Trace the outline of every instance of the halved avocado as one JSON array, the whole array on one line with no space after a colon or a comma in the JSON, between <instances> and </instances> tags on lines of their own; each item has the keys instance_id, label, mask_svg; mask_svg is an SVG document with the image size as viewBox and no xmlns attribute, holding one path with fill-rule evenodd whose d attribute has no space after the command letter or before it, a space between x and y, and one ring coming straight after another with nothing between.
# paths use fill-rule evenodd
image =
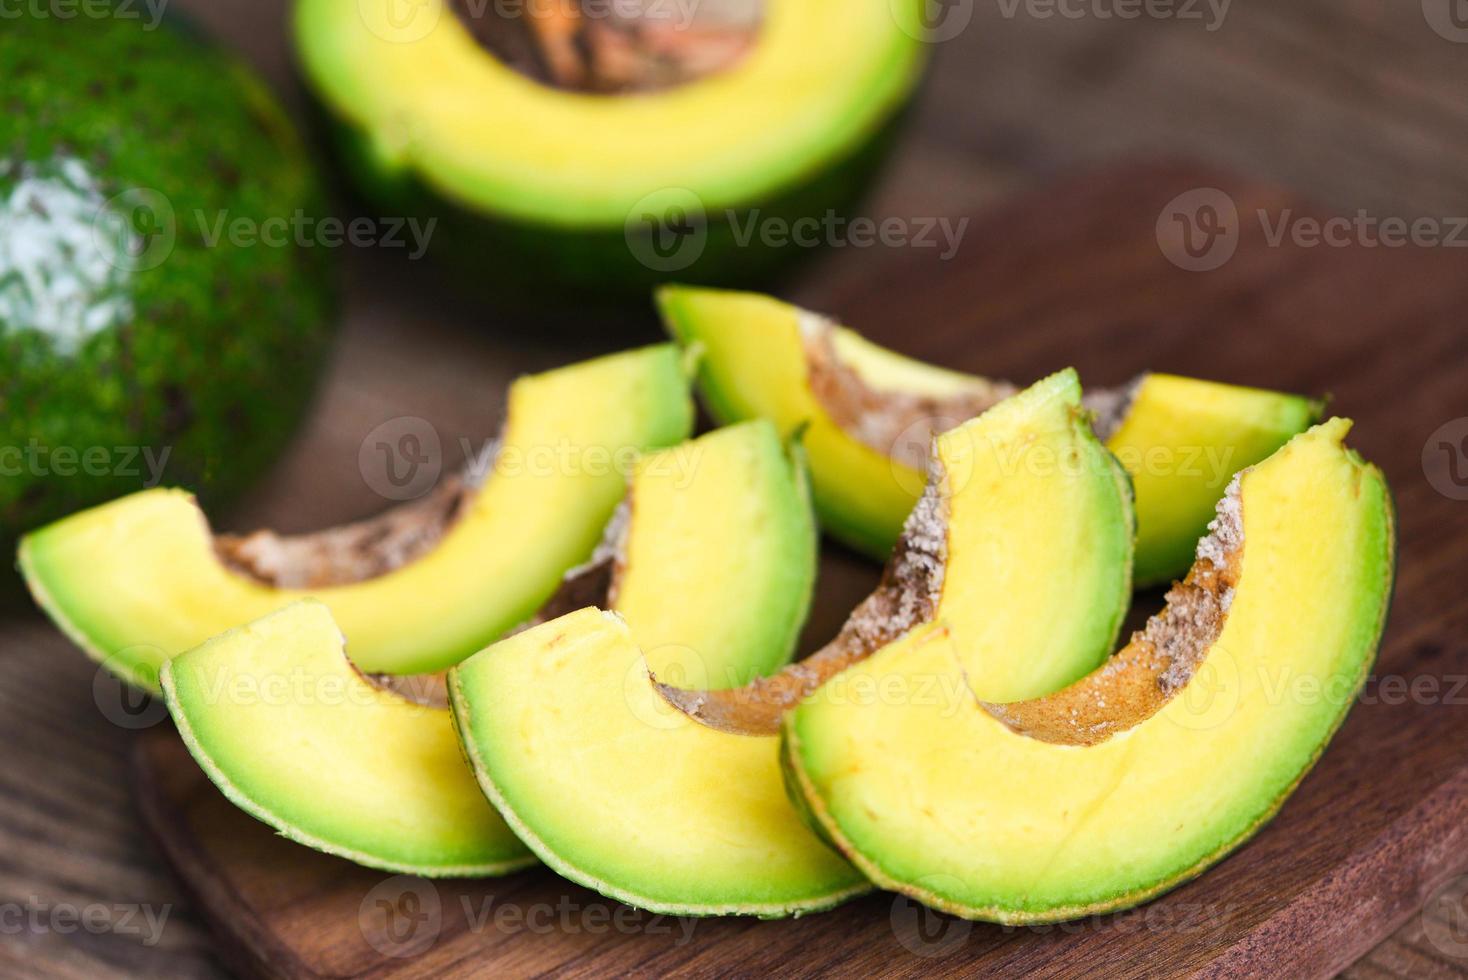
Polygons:
<instances>
[{"instance_id":1,"label":"halved avocado","mask_svg":"<svg viewBox=\"0 0 1468 980\"><path fill-rule=\"evenodd\" d=\"M814 521L798 469L783 459L773 427L764 422L764 444L739 474L698 467L694 486L644 494L640 478L632 493L626 565L612 584L613 613L586 607L505 639L449 672L450 699L467 755L485 792L533 852L562 875L623 902L666 913L784 915L822 909L868 889L867 881L806 827L783 789L777 737L748 738L712 731L671 710L659 697L649 672L699 685L740 682L789 658L806 607L816 558Z\"/></svg>"},{"instance_id":2,"label":"halved avocado","mask_svg":"<svg viewBox=\"0 0 1468 980\"><path fill-rule=\"evenodd\" d=\"M825 220L828 212L845 213L884 154L890 122L916 83L925 55L919 0L727 0L696 4L524 3L502 16L502 7L444 0L407 4L350 0L298 0L294 21L296 47L308 81L336 120L350 166L365 190L396 212L438 217L434 248L478 272L509 270L566 289L637 291L673 272L696 281L743 281L762 276L802 247L744 231L749 221Z\"/></svg>"},{"instance_id":3,"label":"halved avocado","mask_svg":"<svg viewBox=\"0 0 1468 980\"><path fill-rule=\"evenodd\" d=\"M888 351L823 318L764 295L670 286L660 289L656 297L669 333L682 344L701 347L700 389L711 414L725 422L757 416L769 417L785 430L804 424L817 510L826 529L846 543L875 557L886 558L922 486L921 469L930 434L954 426L1015 391L1011 384L940 369ZM1267 456L1320 417L1321 403L1304 397L1161 374L1145 374L1123 390L1088 392L1087 405L1097 412L1097 428L1133 478L1138 524L1135 579L1139 587L1166 581L1185 572L1190 555L1231 475Z\"/></svg>"},{"instance_id":4,"label":"halved avocado","mask_svg":"<svg viewBox=\"0 0 1468 980\"><path fill-rule=\"evenodd\" d=\"M1394 546L1393 512L1383 475L1341 445L1350 422L1337 418L1315 427L1239 477L1224 498L1187 581L1173 588L1166 607L1111 662L1064 690L1036 700L1004 705L894 699L857 705L829 683L786 716L786 751L795 782L824 831L877 883L958 915L1018 924L1053 921L1129 907L1179 884L1221 859L1262 826L1309 770L1348 711L1371 668L1390 600ZM960 645L939 637L924 643L901 640L840 675L841 685L907 689L916 678L937 679L944 690L963 690ZM994 589L973 614L1008 616L1008 596ZM1004 549L1013 562L1025 562L1030 547L1020 538ZM1060 571L1070 558L1057 552L1048 559Z\"/></svg>"},{"instance_id":5,"label":"halved avocado","mask_svg":"<svg viewBox=\"0 0 1468 980\"><path fill-rule=\"evenodd\" d=\"M777 674L739 687L710 690L659 684L664 699L706 727L737 735L775 735L787 710L828 681L856 702L881 695L880 691L847 687L848 667L908 635L927 637L940 627L958 650L961 673L985 699L1013 701L1049 693L1083 676L1106 659L1129 604L1134 522L1126 474L1093 433L1075 372L1068 369L1037 383L934 440L927 486L908 520L879 588L854 611L837 637L828 646ZM924 696L941 697L945 692L933 686Z\"/></svg>"},{"instance_id":6,"label":"halved avocado","mask_svg":"<svg viewBox=\"0 0 1468 980\"><path fill-rule=\"evenodd\" d=\"M692 410L682 366L671 344L604 357L516 381L509 391L507 415L493 466L482 486L452 485L425 501L411 502L375 521L289 539L263 532L243 539L214 537L190 494L175 490L148 490L63 519L22 539L19 566L38 602L74 641L124 680L154 690L162 661L230 628L309 595L324 601L352 641L353 661L373 673L427 673L449 667L526 619L555 591L565 570L588 557L626 488L626 471L638 450L677 444L692 428Z\"/></svg>"},{"instance_id":7,"label":"halved avocado","mask_svg":"<svg viewBox=\"0 0 1468 980\"><path fill-rule=\"evenodd\" d=\"M370 867L429 876L501 875L536 861L484 798L463 761L448 713L442 705L418 703L362 677L345 655L343 638L326 604L308 598L223 634L162 664L161 682L166 702L184 743L212 781L236 805L292 840Z\"/></svg>"}]
</instances>

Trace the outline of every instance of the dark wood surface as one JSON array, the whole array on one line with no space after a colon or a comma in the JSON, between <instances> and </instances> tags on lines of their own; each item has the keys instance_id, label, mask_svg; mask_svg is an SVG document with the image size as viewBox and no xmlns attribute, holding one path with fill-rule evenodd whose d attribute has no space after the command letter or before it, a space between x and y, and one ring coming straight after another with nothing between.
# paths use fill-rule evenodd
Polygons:
<instances>
[{"instance_id":1,"label":"dark wood surface","mask_svg":"<svg viewBox=\"0 0 1468 980\"><path fill-rule=\"evenodd\" d=\"M876 216L959 216L1119 154L1190 155L1284 184L1338 211L1402 217L1468 215L1468 46L1438 36L1413 0L1293 0L1233 6L1216 32L1194 22L1005 15L997 5L975 4L971 26L942 46L894 165L866 210ZM1053 201L1040 232L1055 248L1018 247L1004 228L964 238L960 273L934 297L892 290L895 265L930 266L930 256L880 248L832 252L815 260L793 293L890 335L916 354L962 354L965 366L1018 377L1073 360L1096 383L1149 366L1337 392L1339 409L1362 419L1354 440L1388 465L1403 515L1402 580L1387 650L1389 671L1450 675L1465 672L1463 579L1468 505L1437 496L1414 460L1437 425L1466 413L1462 303L1441 297L1448 278L1464 279L1464 253L1335 256L1341 271L1306 279L1260 325L1261 293L1296 276L1291 265L1229 264L1226 284L1198 288L1216 274L1147 278L1140 254L1118 254L1069 197ZM220 976L227 959L138 820L126 757L141 743L105 688L94 695L94 669L33 612L0 622L0 976ZM455 297L425 269L356 251L345 254L351 285L340 344L314 414L289 455L227 523L300 530L371 513L383 506L356 470L356 447L375 424L401 414L431 418L453 457L458 435L480 439L491 429L502 384L514 373L616 346L618 339L569 341L538 336L537 325ZM1352 927L1358 906L1404 925L1347 970L1352 976L1459 976L1466 971L1460 886L1427 903L1365 879L1344 911L1319 897L1335 879L1318 851L1270 843L1333 805L1343 809L1316 847L1336 848L1337 828L1366 824L1351 840L1393 839L1390 827L1431 829L1402 794L1408 782L1460 799L1440 746L1462 747L1464 706L1374 704L1358 709L1342 738L1390 718L1380 746L1334 750L1257 848L1268 857L1262 878L1233 869L1255 858L1236 857L1209 877L1266 891L1261 906L1299 910L1293 929L1315 972L1364 952L1381 934ZM683 946L662 952L647 938L604 965L761 971L827 951L848 968L948 972L1030 939L978 928L958 955L918 958L893 941L888 906L872 898L816 940L801 932L809 923L721 925L718 956ZM304 103L288 66L283 0L179 0L176 4L254 63L298 111ZM812 637L834 628L839 609L875 575L868 565L845 557L825 582ZM103 908L118 928L68 929L65 922L15 930L13 911ZM156 945L120 922L140 905L169 914ZM1442 867L1467 850L1450 827L1426 847ZM589 973L588 938L556 955ZM291 869L327 861L295 847L277 859ZM1113 928L1102 942L1124 951L1139 943L1133 930ZM1380 802L1360 812L1349 802L1356 787L1376 788ZM550 964L527 956L508 971L527 974ZM847 950L861 930L887 942ZM269 834L247 821L233 824L247 840ZM1263 943L1267 926L1249 923L1248 936ZM286 878L273 898L289 909Z\"/></svg>"},{"instance_id":2,"label":"dark wood surface","mask_svg":"<svg viewBox=\"0 0 1468 980\"><path fill-rule=\"evenodd\" d=\"M1025 380L1069 362L1094 382L1117 382L1148 366L1334 395L1333 410L1359 419L1351 442L1388 472L1401 512L1401 560L1394 616L1376 675L1333 746L1278 819L1249 846L1198 881L1137 912L1088 920L1065 929L1007 930L930 915L886 894L795 922L688 921L692 939L679 943L684 924L637 914L626 932L591 932L590 916L610 921L616 906L541 869L489 883L411 883L431 945L400 918L404 942L428 944L414 957L385 957L369 906L399 883L388 876L300 850L232 808L201 775L164 724L138 742L135 771L145 821L222 936L233 966L291 976L414 976L439 972L703 973L798 968L902 974L916 970L1122 976L1184 973L1317 975L1342 970L1415 915L1429 896L1468 868L1468 649L1462 639L1468 604L1454 575L1468 538L1468 506L1435 490L1422 469L1422 447L1468 385L1468 334L1460 327L1468 286L1455 255L1438 251L1271 248L1257 224L1242 223L1238 252L1216 271L1187 272L1170 265L1158 243L1155 220L1170 199L1196 187L1220 188L1243 214L1311 209L1272 185L1244 182L1188 165L1127 165L1026 196L972 226L973 258L944 263L920 256L821 299L880 339L956 366ZM826 634L876 571L832 549L823 571L814 635ZM1435 927L1418 948L1446 969L1468 962L1468 936ZM510 923L474 929L472 913L489 900L555 920L542 930ZM1437 678L1438 695L1397 698L1396 689L1425 691L1423 678Z\"/></svg>"}]
</instances>

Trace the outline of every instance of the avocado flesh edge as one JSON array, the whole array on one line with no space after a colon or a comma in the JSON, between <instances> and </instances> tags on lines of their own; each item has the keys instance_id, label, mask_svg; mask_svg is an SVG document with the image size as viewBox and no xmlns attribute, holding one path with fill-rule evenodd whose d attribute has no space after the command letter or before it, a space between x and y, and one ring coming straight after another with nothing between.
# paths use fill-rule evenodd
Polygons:
<instances>
[{"instance_id":1,"label":"avocado flesh edge","mask_svg":"<svg viewBox=\"0 0 1468 980\"><path fill-rule=\"evenodd\" d=\"M64 519L28 535L20 544L19 566L40 605L79 646L127 681L157 691L157 668L169 657L309 594L326 602L351 640L354 663L370 673L420 673L447 668L529 617L554 591L566 569L587 558L626 488L625 475L615 468L627 451L673 445L686 437L693 424L682 364L671 344L596 359L520 380L511 388L506 429L495 470L435 548L417 560L364 582L306 590L274 588L231 571L218 560L205 519L187 494L174 490L145 491ZM556 465L565 446L585 465Z\"/></svg>"},{"instance_id":2,"label":"avocado flesh edge","mask_svg":"<svg viewBox=\"0 0 1468 980\"><path fill-rule=\"evenodd\" d=\"M160 677L165 700L186 747L230 801L291 840L372 868L436 877L498 875L535 863L535 859L483 798L461 758L448 711L416 704L376 687L355 671L343 650L343 639L326 606L309 598L292 604L250 624L229 631L165 663Z\"/></svg>"},{"instance_id":3,"label":"avocado flesh edge","mask_svg":"<svg viewBox=\"0 0 1468 980\"><path fill-rule=\"evenodd\" d=\"M769 670L788 659L806 609L816 556L815 527L797 465L780 457L773 427L763 422L768 439L759 479L738 486L711 473L725 488L705 497L701 515L690 509L677 514L634 487L629 552L635 556L639 504L685 527L662 536L665 542L685 542L699 565L647 574L640 598L626 581L614 590L618 614L582 609L506 639L449 672L450 699L461 738L484 791L535 853L563 876L627 903L666 914L783 916L824 909L870 889L864 878L804 827L782 788L777 739L732 736L710 731L673 712L657 697L649 672L694 683L745 673L751 664ZM751 649L736 665L726 649L749 625L766 620L755 648L775 642L775 651ZM710 617L703 595L712 593L727 609Z\"/></svg>"},{"instance_id":4,"label":"avocado flesh edge","mask_svg":"<svg viewBox=\"0 0 1468 980\"><path fill-rule=\"evenodd\" d=\"M294 36L306 76L333 114L356 132L380 184L399 182L409 174L458 205L514 223L555 227L621 230L638 202L652 191L675 186L692 190L710 215L743 205L762 204L792 186L819 180L820 173L859 153L895 112L915 84L926 53L919 36L901 30L886 0L770 1L757 47L738 67L661 93L611 98L564 92L534 83L498 62L480 47L452 14L441 15L426 31L392 41L379 35L353 2L302 0L295 9ZM544 162L585 160L578 147L596 147L603 165L591 171L568 163L548 166ZM827 42L813 52L807 39L818 23ZM464 104L467 91L474 92L472 108Z\"/></svg>"},{"instance_id":5,"label":"avocado flesh edge","mask_svg":"<svg viewBox=\"0 0 1468 980\"><path fill-rule=\"evenodd\" d=\"M1320 754L1369 672L1390 599L1394 531L1390 502L1382 475L1340 445L1349 423L1333 420L1299 437L1239 479L1243 536L1237 580L1221 630L1189 682L1160 709L1091 746L1057 745L1018 733L975 705L945 714L911 706L851 711L817 694L786 718L787 763L822 826L875 882L956 914L1009 923L1049 922L1120 909L1148 899L1199 873L1238 846L1270 818ZM955 677L953 649L931 644L925 649L889 647L853 669L874 685L932 673ZM1321 684L1318 700L1287 693L1302 678ZM1271 704L1270 685L1287 694Z\"/></svg>"},{"instance_id":6,"label":"avocado flesh edge","mask_svg":"<svg viewBox=\"0 0 1468 980\"><path fill-rule=\"evenodd\" d=\"M922 476L909 465L857 439L812 391L808 347L802 338L802 323L823 327L823 319L761 294L672 286L660 289L656 297L669 333L683 345L702 347L698 386L711 415L724 422L763 414L784 427L806 426L816 504L823 526L837 539L873 557L886 559L922 486ZM1193 549L1232 473L1264 458L1320 417L1321 402L1298 396L1161 374L1146 374L1130 392L1117 392L1114 399L1124 411L1106 439L1136 483L1139 535L1134 579L1139 587L1165 582L1186 572ZM926 400L941 414L967 391L976 394L981 407L1004 383L937 368L883 349L842 328L833 327L834 352L878 395L893 393L907 400Z\"/></svg>"}]
</instances>

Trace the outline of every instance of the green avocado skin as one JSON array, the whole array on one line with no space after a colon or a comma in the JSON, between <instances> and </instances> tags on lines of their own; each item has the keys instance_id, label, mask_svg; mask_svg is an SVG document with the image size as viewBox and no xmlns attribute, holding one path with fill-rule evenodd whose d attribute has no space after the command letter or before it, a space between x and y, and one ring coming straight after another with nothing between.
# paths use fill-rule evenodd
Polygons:
<instances>
[{"instance_id":1,"label":"green avocado skin","mask_svg":"<svg viewBox=\"0 0 1468 980\"><path fill-rule=\"evenodd\" d=\"M294 429L311 395L329 344L337 299L332 250L278 222L327 215L320 188L296 132L262 84L231 58L205 44L170 18L152 30L141 4L131 17L46 16L45 5L29 5L0 29L0 161L0 544L8 548L21 532L77 509L160 482L190 487L215 504L229 499L271 462ZM271 244L230 233L230 224L258 228L277 218Z\"/></svg>"},{"instance_id":2,"label":"green avocado skin","mask_svg":"<svg viewBox=\"0 0 1468 980\"><path fill-rule=\"evenodd\" d=\"M429 254L468 294L489 293L496 302L517 308L609 316L632 309L644 315L649 290L668 281L731 288L774 288L822 250L792 241L772 245L751 231L753 220L788 228L801 219L852 218L885 165L909 114L904 102L849 154L754 204L715 209L682 228L697 244L688 252L678 252L683 241L673 214L657 216L668 224L656 231L639 226L565 228L526 222L477 210L427 186L411 171L385 171L370 151L367 137L350 123L333 117L327 105L316 106L343 172L349 175L363 199L388 214L412 216L422 225L434 222Z\"/></svg>"}]
</instances>

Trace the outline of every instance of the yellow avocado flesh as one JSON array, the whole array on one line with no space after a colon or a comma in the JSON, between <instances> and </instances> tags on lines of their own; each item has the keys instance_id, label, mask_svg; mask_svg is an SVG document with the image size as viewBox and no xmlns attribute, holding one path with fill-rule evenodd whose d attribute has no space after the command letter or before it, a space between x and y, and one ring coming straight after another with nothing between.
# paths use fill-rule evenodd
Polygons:
<instances>
[{"instance_id":1,"label":"yellow avocado flesh","mask_svg":"<svg viewBox=\"0 0 1468 980\"><path fill-rule=\"evenodd\" d=\"M626 572L615 588L614 613L585 608L511 637L471 658L450 673L450 697L465 748L486 793L535 853L564 876L628 903L668 913L778 915L823 908L867 889L866 880L804 826L783 790L777 739L731 736L702 727L668 706L653 687L649 669L665 682L698 686L740 683L783 664L789 658L808 604L816 560L815 528L802 477L784 455L772 425L762 422L723 430L648 459L633 489ZM737 438L745 445L716 459L712 450ZM694 476L689 484L674 476L691 460ZM656 487L645 487L652 473L665 474Z\"/></svg>"},{"instance_id":2,"label":"yellow avocado flesh","mask_svg":"<svg viewBox=\"0 0 1468 980\"><path fill-rule=\"evenodd\" d=\"M700 390L712 415L724 422L766 416L786 431L805 424L816 508L824 526L838 539L875 557L886 558L923 484L922 473L857 439L831 416L811 388L811 369L802 335L803 324L821 321L797 308L761 294L677 286L662 288L657 297L667 329L681 344L701 346ZM1320 403L1300 396L1161 374L1142 377L1121 424L1106 441L1135 481L1138 528L1135 579L1138 585L1154 584L1182 574L1223 490L1235 472L1264 458L1319 417ZM941 400L995 384L990 380L937 368L884 349L836 326L831 337L835 354L873 390Z\"/></svg>"},{"instance_id":3,"label":"yellow avocado flesh","mask_svg":"<svg viewBox=\"0 0 1468 980\"><path fill-rule=\"evenodd\" d=\"M1090 747L1049 743L1014 732L970 699L851 704L823 688L788 716L785 735L790 764L822 825L876 882L960 915L1010 922L1052 921L1133 905L1194 875L1238 845L1270 817L1316 759L1348 710L1370 668L1389 603L1394 549L1391 505L1382 475L1341 446L1350 423L1337 419L1309 431L1240 477L1242 544L1237 582L1222 629L1190 682L1155 714ZM847 686L887 684L900 690L926 678L943 691L962 690L954 643L899 641L843 674Z\"/></svg>"},{"instance_id":4,"label":"yellow avocado flesh","mask_svg":"<svg viewBox=\"0 0 1468 980\"><path fill-rule=\"evenodd\" d=\"M435 876L503 873L535 860L481 793L459 747L449 710L409 702L366 681L343 655L341 634L324 604L308 599L210 641L164 665L163 684L168 705L194 757L233 802L294 840L371 866ZM633 476L619 593L652 636L666 636L677 624L649 598L687 575L698 575L678 549L700 543L722 574L760 576L768 593L750 589L730 614L691 602L680 607L716 646L705 665L714 672L738 677L787 659L808 606L815 558L815 533L802 481L769 422L759 421L730 427L639 460ZM753 548L717 527L719 519L753 523L769 535L770 547ZM666 652L680 666L686 660L680 647Z\"/></svg>"},{"instance_id":5,"label":"yellow avocado flesh","mask_svg":"<svg viewBox=\"0 0 1468 980\"><path fill-rule=\"evenodd\" d=\"M384 168L417 172L430 187L481 210L553 225L621 227L644 196L673 187L692 191L709 210L746 203L807 178L859 148L895 109L915 82L925 53L916 0L765 0L762 29L750 54L730 70L658 93L606 97L557 90L523 77L485 52L444 0L431 0L395 11L392 4L361 4L356 0L299 0L295 12L296 44L307 76L329 106L365 132Z\"/></svg>"},{"instance_id":6,"label":"yellow avocado flesh","mask_svg":"<svg viewBox=\"0 0 1468 980\"><path fill-rule=\"evenodd\" d=\"M813 593L818 542L801 460L789 458L772 424L764 419L725 428L640 460L634 479L624 554L625 569L616 586L612 607L631 623L653 669L666 681L700 687L736 686L783 666L792 654Z\"/></svg>"},{"instance_id":7,"label":"yellow avocado flesh","mask_svg":"<svg viewBox=\"0 0 1468 980\"><path fill-rule=\"evenodd\" d=\"M807 361L800 333L798 309L757 294L666 287L658 293L658 302L668 331L683 345L701 349L699 376L701 390L710 413L722 423L765 416L786 432L805 426L801 440L810 461L812 488L821 523L837 537L877 557L885 558L924 483L920 475L849 435L823 409L808 384Z\"/></svg>"},{"instance_id":8,"label":"yellow avocado flesh","mask_svg":"<svg viewBox=\"0 0 1468 980\"><path fill-rule=\"evenodd\" d=\"M1128 606L1134 525L1126 476L1095 437L1081 406L1081 390L1075 371L1067 370L1045 379L936 439L935 448L947 501L947 559L933 621L944 624L956 641L960 661L979 696L992 701L1014 701L1047 693L1089 672L1107 656Z\"/></svg>"},{"instance_id":9,"label":"yellow avocado flesh","mask_svg":"<svg viewBox=\"0 0 1468 980\"><path fill-rule=\"evenodd\" d=\"M510 389L503 442L492 471L439 543L428 553L392 571L360 582L307 590L275 588L230 570L218 560L206 520L189 495L173 489L145 491L64 519L27 536L20 547L20 567L39 603L75 642L128 681L154 689L162 661L238 624L253 620L309 594L325 602L352 643L353 661L372 674L430 672L451 666L526 619L555 591L565 570L588 557L627 487L627 473L638 450L672 445L685 438L692 426L692 409L677 352L665 345L605 357L519 380Z\"/></svg>"},{"instance_id":10,"label":"yellow avocado flesh","mask_svg":"<svg viewBox=\"0 0 1468 980\"><path fill-rule=\"evenodd\" d=\"M1132 476L1138 516L1136 580L1141 583L1164 582L1179 574L1192 560L1194 545L1234 473L1269 456L1291 436L1306 429L1318 418L1321 404L1311 399L1163 374L1147 374L1135 392L1130 409L1107 443Z\"/></svg>"},{"instance_id":11,"label":"yellow avocado flesh","mask_svg":"<svg viewBox=\"0 0 1468 980\"><path fill-rule=\"evenodd\" d=\"M457 667L450 675L451 697L464 745L486 793L535 852L561 875L632 905L670 914L747 914L774 916L823 909L869 889L865 879L806 828L784 792L777 737L750 737L714 732L670 708L654 690L633 632L616 614L586 608L512 637Z\"/></svg>"},{"instance_id":12,"label":"yellow avocado flesh","mask_svg":"<svg viewBox=\"0 0 1468 980\"><path fill-rule=\"evenodd\" d=\"M293 840L374 868L435 876L500 874L534 862L531 854L484 799L461 756L448 710L412 702L370 684L352 668L343 651L343 639L326 605L306 599L215 638L163 665L162 684L168 708L190 753L232 802Z\"/></svg>"}]
</instances>

